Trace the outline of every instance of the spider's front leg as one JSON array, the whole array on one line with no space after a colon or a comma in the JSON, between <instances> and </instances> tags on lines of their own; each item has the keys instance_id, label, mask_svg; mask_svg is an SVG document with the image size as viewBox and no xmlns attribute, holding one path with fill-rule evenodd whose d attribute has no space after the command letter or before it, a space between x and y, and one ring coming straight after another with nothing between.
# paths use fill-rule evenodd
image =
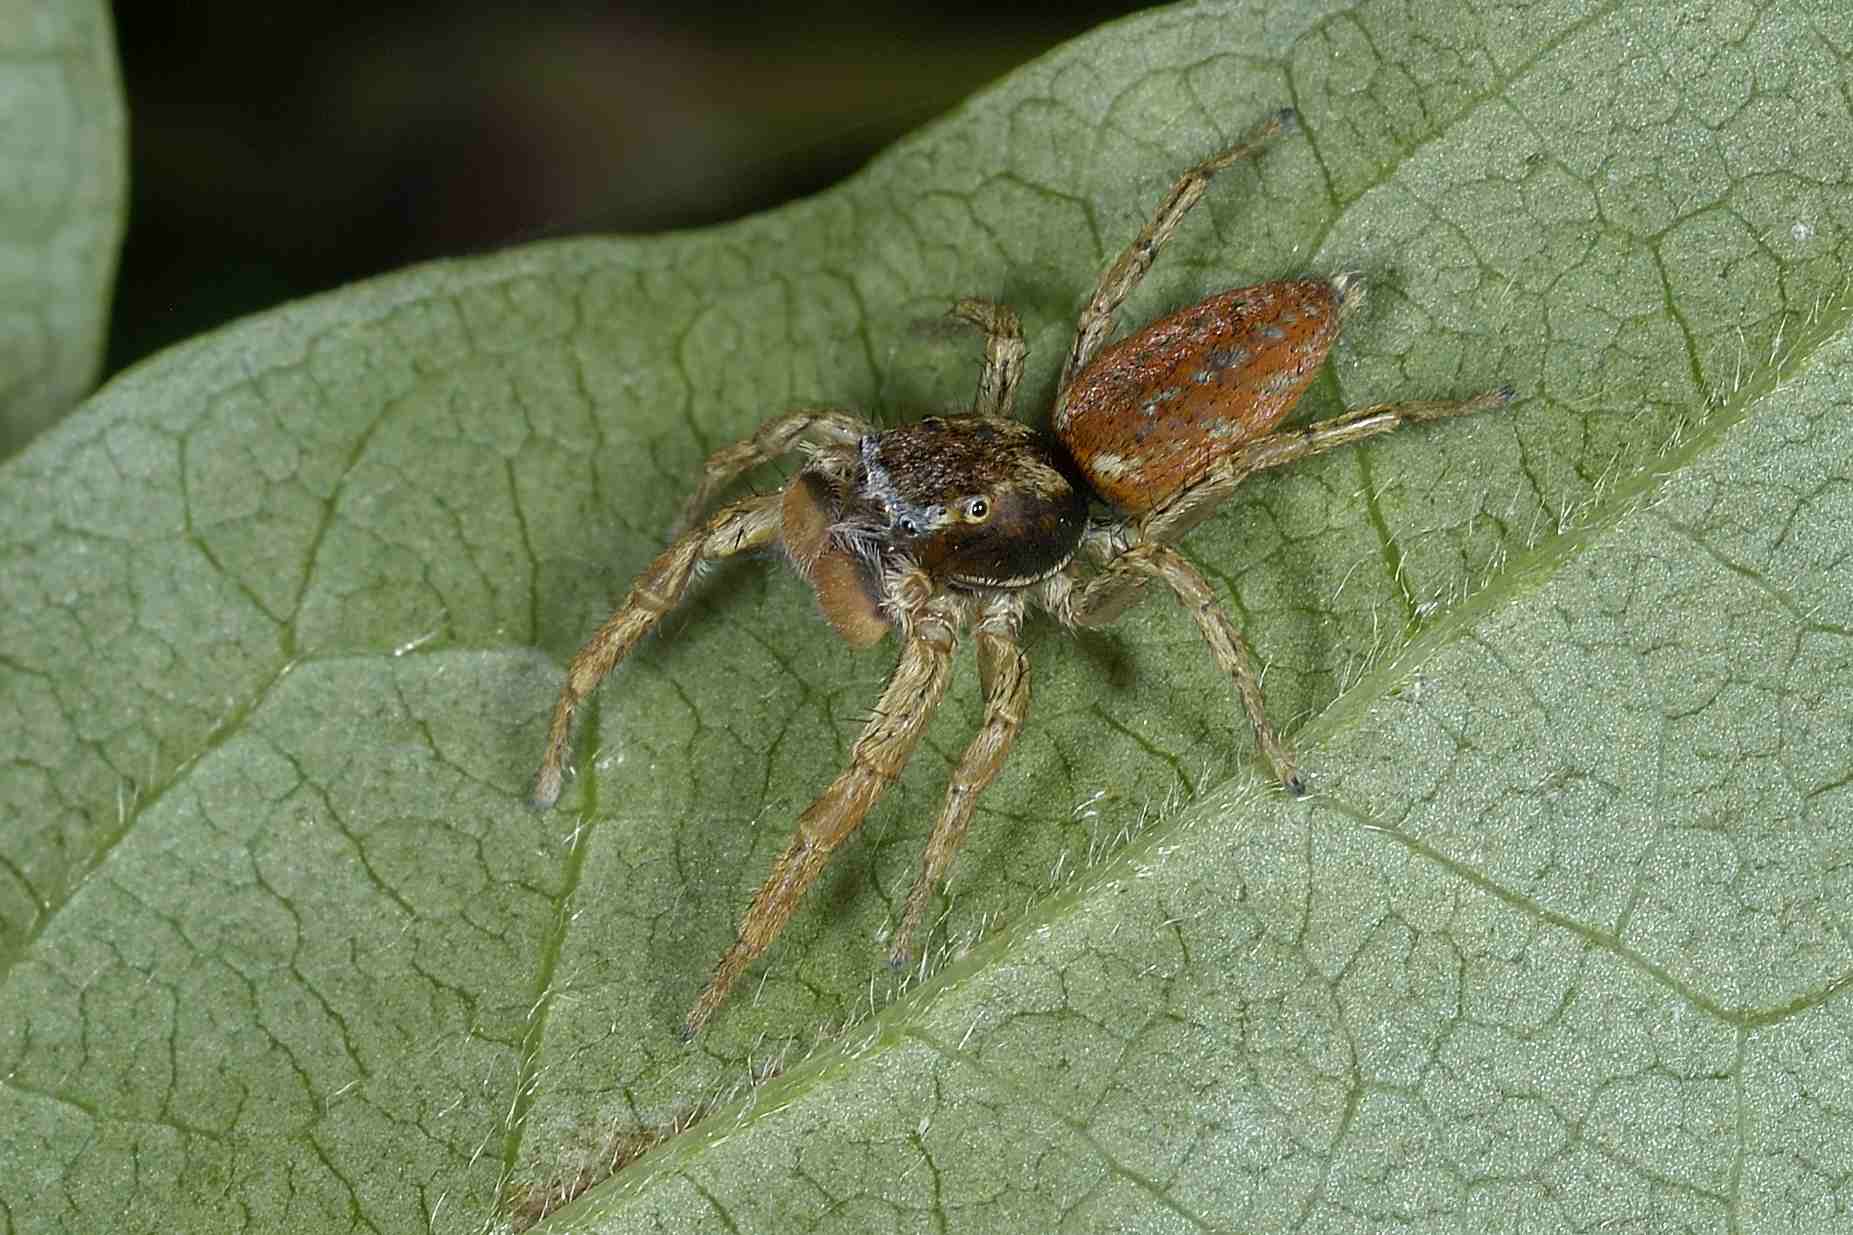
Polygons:
<instances>
[{"instance_id":1,"label":"spider's front leg","mask_svg":"<svg viewBox=\"0 0 1853 1235\"><path fill-rule=\"evenodd\" d=\"M795 834L755 897L740 925L736 942L726 951L688 1016L682 1038L691 1039L720 1005L744 971L780 933L838 845L860 826L883 791L900 775L945 692L950 676L951 658L971 601L960 595L937 590L924 571L911 567L883 585L903 638L902 656L855 746L849 766L801 816Z\"/></svg>"},{"instance_id":2,"label":"spider's front leg","mask_svg":"<svg viewBox=\"0 0 1853 1235\"><path fill-rule=\"evenodd\" d=\"M549 727L546 746L530 798L538 809L552 808L561 794L576 707L661 619L682 600L698 565L775 543L780 533L782 496L775 494L745 500L724 508L700 526L675 539L636 580L624 600L570 661Z\"/></svg>"},{"instance_id":3,"label":"spider's front leg","mask_svg":"<svg viewBox=\"0 0 1853 1235\"><path fill-rule=\"evenodd\" d=\"M715 495L747 470L785 455L806 438L833 445L854 445L863 436L874 431L867 422L847 411L827 408L800 409L764 422L750 437L715 451L705 462L702 478L670 531L672 536L680 536L695 524Z\"/></svg>"},{"instance_id":4,"label":"spider's front leg","mask_svg":"<svg viewBox=\"0 0 1853 1235\"><path fill-rule=\"evenodd\" d=\"M912 888L891 944L890 964L904 969L912 960L912 942L934 888L942 881L967 832L978 798L998 775L1026 717L1030 695L1029 664L1017 639L1024 610L1024 593L1016 590L994 593L980 602L975 631L985 711L983 726L967 747L951 779L941 812L926 846L921 872Z\"/></svg>"}]
</instances>

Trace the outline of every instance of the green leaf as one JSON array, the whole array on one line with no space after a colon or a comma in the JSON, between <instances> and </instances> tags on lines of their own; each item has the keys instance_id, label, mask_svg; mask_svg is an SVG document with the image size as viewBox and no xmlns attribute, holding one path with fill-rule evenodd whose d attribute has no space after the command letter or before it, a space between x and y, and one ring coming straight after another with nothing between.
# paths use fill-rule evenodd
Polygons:
<instances>
[{"instance_id":1,"label":"green leaf","mask_svg":"<svg viewBox=\"0 0 1853 1235\"><path fill-rule=\"evenodd\" d=\"M1467 8L1194 5L1111 26L1030 66L819 199L699 235L561 243L417 269L253 319L141 365L2 471L7 589L0 669L14 749L0 785L0 1201L12 1230L482 1230L523 1185L593 1184L545 1229L1824 1230L1848 1224L1853 1153L1853 890L1847 887L1853 682L1853 303L1848 296L1851 23L1833 6ZM1374 293L1303 410L1518 385L1510 412L1408 432L1255 481L1185 543L1250 631L1318 792L1290 804L1256 771L1240 710L1183 613L1154 599L1104 636L1030 630L1036 696L1028 728L961 853L928 974L895 995L879 959L948 773L980 715L970 661L912 766L694 1047L673 1032L801 809L842 763L894 651L845 652L787 571L732 564L599 692L561 810L537 818L520 805L563 662L656 548L703 455L791 403L837 401L892 419L969 400L978 347L936 323L959 294L1009 299L1033 347L1026 399L1044 405L1080 299L1178 171L1285 102L1301 109L1305 133L1220 178L1128 308L1129 321L1245 280L1355 267ZM594 1162L700 1113L706 1118L603 1184Z\"/></svg>"},{"instance_id":2,"label":"green leaf","mask_svg":"<svg viewBox=\"0 0 1853 1235\"><path fill-rule=\"evenodd\" d=\"M0 317L0 459L12 454L37 432L71 409L96 381L102 357L117 250L126 216L126 129L108 9L98 0L0 0Z\"/></svg>"}]
</instances>

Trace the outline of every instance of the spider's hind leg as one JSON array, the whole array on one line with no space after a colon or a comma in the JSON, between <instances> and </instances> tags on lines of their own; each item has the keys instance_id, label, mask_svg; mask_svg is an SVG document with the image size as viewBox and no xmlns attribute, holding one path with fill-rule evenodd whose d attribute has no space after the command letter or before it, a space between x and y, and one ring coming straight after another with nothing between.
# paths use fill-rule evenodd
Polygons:
<instances>
[{"instance_id":1,"label":"spider's hind leg","mask_svg":"<svg viewBox=\"0 0 1853 1235\"><path fill-rule=\"evenodd\" d=\"M1157 256L1208 187L1213 175L1238 161L1256 156L1278 137L1295 129L1298 115L1289 107L1271 114L1239 144L1189 169L1175 182L1152 219L1102 276L1077 322L1075 339L1063 368L1058 390L1065 392L1076 377L1100 349L1113 329L1114 313L1150 269Z\"/></svg>"},{"instance_id":2,"label":"spider's hind leg","mask_svg":"<svg viewBox=\"0 0 1853 1235\"><path fill-rule=\"evenodd\" d=\"M1403 428L1448 418L1478 414L1507 406L1515 396L1514 387L1506 385L1463 400L1410 401L1362 406L1301 427L1275 431L1242 444L1197 479L1139 518L1136 533L1141 539L1171 543L1209 516L1249 475L1354 444Z\"/></svg>"}]
</instances>

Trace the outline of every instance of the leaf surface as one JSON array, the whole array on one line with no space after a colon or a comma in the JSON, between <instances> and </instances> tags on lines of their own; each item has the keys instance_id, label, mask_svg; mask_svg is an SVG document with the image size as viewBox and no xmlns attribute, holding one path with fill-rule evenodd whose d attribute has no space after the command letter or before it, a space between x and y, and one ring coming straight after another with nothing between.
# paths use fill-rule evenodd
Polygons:
<instances>
[{"instance_id":1,"label":"leaf surface","mask_svg":"<svg viewBox=\"0 0 1853 1235\"><path fill-rule=\"evenodd\" d=\"M821 198L708 233L553 244L412 270L243 322L137 368L0 474L8 590L0 681L17 746L0 783L0 1193L13 1229L476 1230L504 1219L503 1189L574 1175L622 1129L708 1117L547 1221L546 1230L1295 1230L1830 1229L1850 1216L1853 924L1848 906L1853 503L1848 23L1825 7L1768 4L1675 19L1652 5L1439 6L1190 6L1110 26L1033 64ZM521 805L563 662L656 548L703 455L792 403L840 402L889 421L969 400L978 346L938 321L960 294L1010 300L1033 349L1025 402L1045 405L1079 302L1176 173L1286 101L1301 109L1305 134L1222 176L1128 307L1139 321L1233 283L1361 268L1374 294L1302 410L1518 385L1510 412L1406 433L1255 481L1185 542L1256 642L1274 715L1297 733L1317 795L1289 804L1255 770L1239 708L1182 613L1155 598L1101 636L1032 626L1032 718L959 859L928 973L896 993L879 960L947 776L980 713L970 659L911 767L693 1048L673 1032L801 810L841 764L894 653L834 645L795 578L762 562L730 564L598 693L562 808L538 818Z\"/></svg>"}]
</instances>

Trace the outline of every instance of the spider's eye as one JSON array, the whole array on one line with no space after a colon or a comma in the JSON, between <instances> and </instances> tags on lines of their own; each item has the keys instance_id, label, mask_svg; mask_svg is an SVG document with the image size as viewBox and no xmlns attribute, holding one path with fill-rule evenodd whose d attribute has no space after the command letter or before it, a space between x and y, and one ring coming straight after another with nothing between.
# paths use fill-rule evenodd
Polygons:
<instances>
[{"instance_id":1,"label":"spider's eye","mask_svg":"<svg viewBox=\"0 0 1853 1235\"><path fill-rule=\"evenodd\" d=\"M970 522L977 523L985 521L990 516L990 508L987 500L981 497L974 497L967 502L965 511L966 517Z\"/></svg>"},{"instance_id":2,"label":"spider's eye","mask_svg":"<svg viewBox=\"0 0 1853 1235\"><path fill-rule=\"evenodd\" d=\"M917 523L913 518L904 516L898 522L898 526L903 533L909 536L916 535L919 529Z\"/></svg>"}]
</instances>

